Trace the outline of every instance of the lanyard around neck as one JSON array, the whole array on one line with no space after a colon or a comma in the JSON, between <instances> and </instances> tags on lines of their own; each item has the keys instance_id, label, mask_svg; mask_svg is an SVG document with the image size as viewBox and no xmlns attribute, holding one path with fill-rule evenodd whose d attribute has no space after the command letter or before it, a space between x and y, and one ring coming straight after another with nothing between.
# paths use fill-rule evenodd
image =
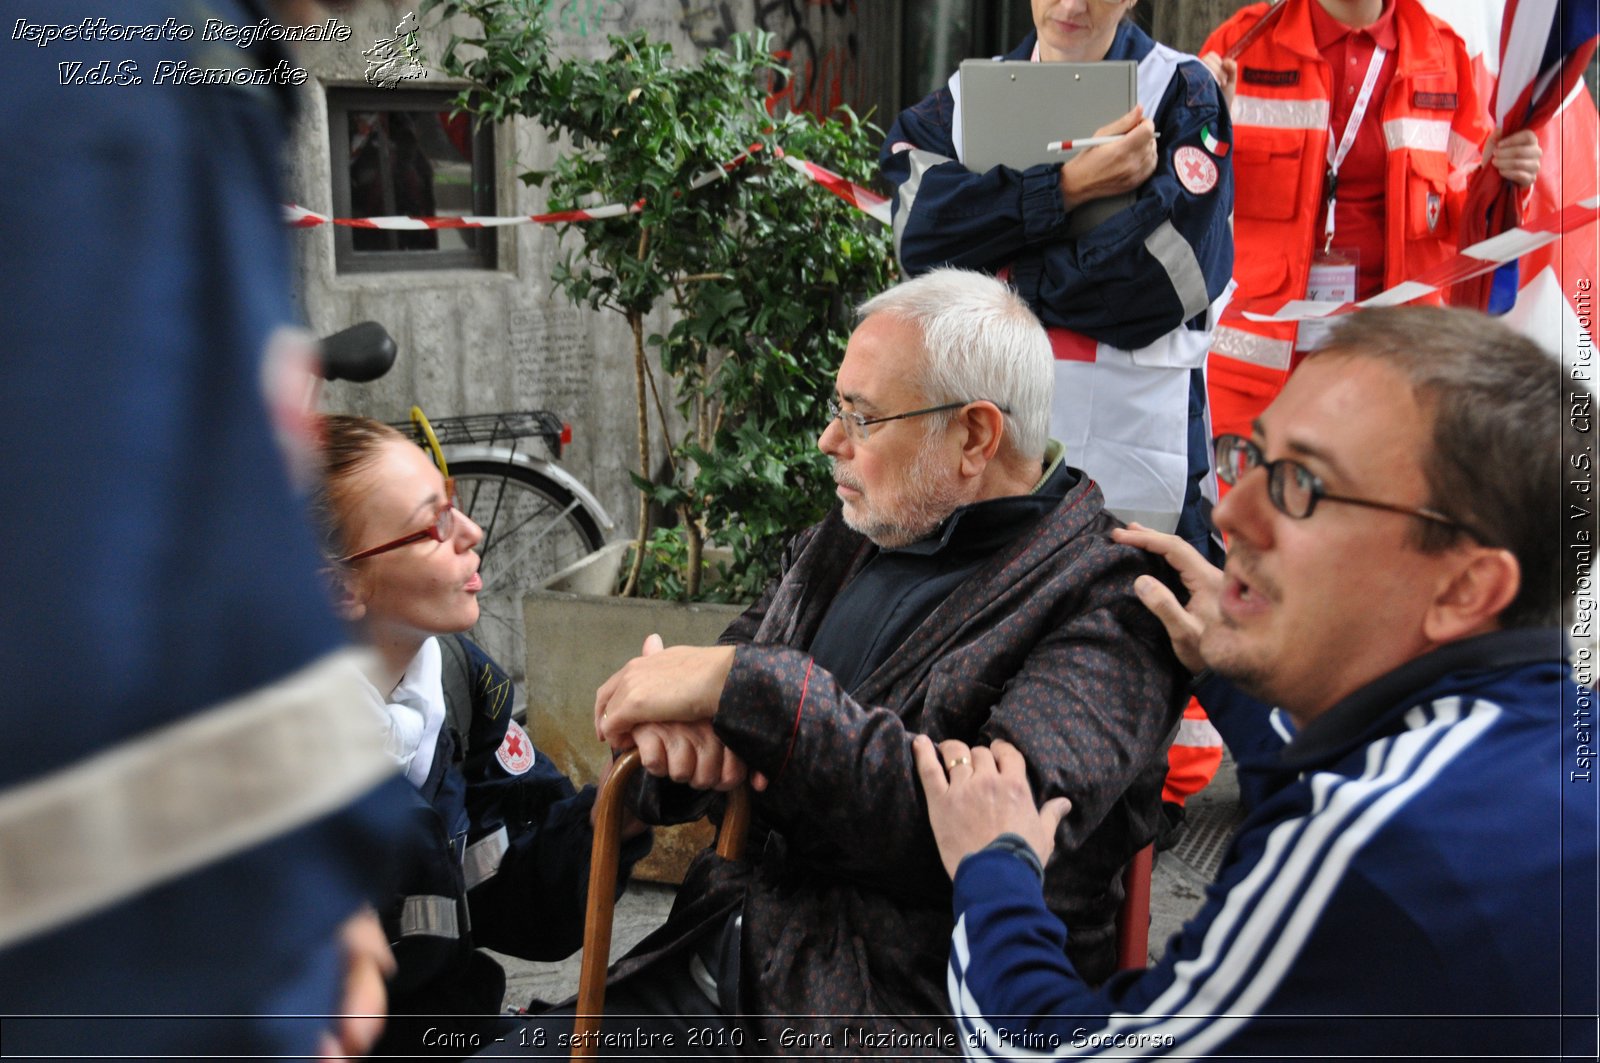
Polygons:
<instances>
[{"instance_id":1,"label":"lanyard around neck","mask_svg":"<svg viewBox=\"0 0 1600 1063\"><path fill-rule=\"evenodd\" d=\"M1387 50L1380 46L1374 49L1361 88L1336 148L1331 133L1327 144L1327 157L1328 167L1325 179L1326 218L1324 252L1331 250L1335 227L1335 214L1338 173L1353 146L1366 111L1369 107Z\"/></svg>"}]
</instances>

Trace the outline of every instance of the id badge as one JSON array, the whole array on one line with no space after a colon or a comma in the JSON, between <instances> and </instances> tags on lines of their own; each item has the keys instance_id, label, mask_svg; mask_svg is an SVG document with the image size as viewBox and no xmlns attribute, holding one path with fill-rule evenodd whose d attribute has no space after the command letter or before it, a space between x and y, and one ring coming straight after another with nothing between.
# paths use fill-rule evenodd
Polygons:
<instances>
[{"instance_id":1,"label":"id badge","mask_svg":"<svg viewBox=\"0 0 1600 1063\"><path fill-rule=\"evenodd\" d=\"M1354 250L1335 249L1316 254L1310 269L1306 299L1313 301L1341 303L1353 302L1357 299L1358 255ZM1295 346L1295 351L1307 351L1319 347L1337 322L1337 317L1302 320L1299 324Z\"/></svg>"}]
</instances>

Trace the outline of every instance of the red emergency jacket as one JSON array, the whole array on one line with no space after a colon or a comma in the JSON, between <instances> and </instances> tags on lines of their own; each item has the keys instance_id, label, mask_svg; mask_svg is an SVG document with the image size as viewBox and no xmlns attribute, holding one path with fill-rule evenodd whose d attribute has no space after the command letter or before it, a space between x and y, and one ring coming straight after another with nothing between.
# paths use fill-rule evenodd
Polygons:
<instances>
[{"instance_id":1,"label":"red emergency jacket","mask_svg":"<svg viewBox=\"0 0 1600 1063\"><path fill-rule=\"evenodd\" d=\"M1318 242L1331 106L1332 72L1315 47L1309 0L1288 0L1279 21L1239 57L1238 89L1232 107L1236 185L1235 226L1235 308L1257 300L1281 302L1305 297L1314 248ZM1383 101L1375 101L1367 119L1381 121L1387 150L1384 286L1390 288L1454 254L1456 229L1468 175L1478 166L1491 125L1463 41L1416 0L1392 0L1397 41L1394 78ZM1293 363L1294 324L1253 322L1230 313L1214 332L1209 366L1214 381L1260 396L1260 410L1282 386ZM1268 11L1267 3L1246 7L1212 33L1200 51L1223 54Z\"/></svg>"}]
</instances>

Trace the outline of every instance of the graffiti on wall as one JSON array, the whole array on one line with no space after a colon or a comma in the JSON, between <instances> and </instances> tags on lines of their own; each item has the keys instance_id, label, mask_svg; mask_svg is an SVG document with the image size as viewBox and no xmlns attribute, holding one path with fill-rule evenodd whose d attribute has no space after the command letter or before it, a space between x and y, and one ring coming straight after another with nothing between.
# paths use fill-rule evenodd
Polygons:
<instances>
[{"instance_id":1,"label":"graffiti on wall","mask_svg":"<svg viewBox=\"0 0 1600 1063\"><path fill-rule=\"evenodd\" d=\"M768 105L770 111L781 107L826 116L842 104L860 97L860 51L855 22L857 0L760 0L756 15L757 26L774 34L774 47L790 72L787 77L776 79Z\"/></svg>"},{"instance_id":2,"label":"graffiti on wall","mask_svg":"<svg viewBox=\"0 0 1600 1063\"><path fill-rule=\"evenodd\" d=\"M768 101L769 110L789 109L825 116L841 105L861 98L861 57L856 20L859 0L756 0L754 26L773 35L773 47L789 74L774 78ZM658 34L674 23L698 49L722 49L740 28L737 13L743 6L735 0L659 0L538 0L538 10L553 32L584 40L602 40L608 34L639 28Z\"/></svg>"},{"instance_id":3,"label":"graffiti on wall","mask_svg":"<svg viewBox=\"0 0 1600 1063\"><path fill-rule=\"evenodd\" d=\"M536 17L543 20L551 31L582 39L604 38L606 34L620 31L627 19L632 5L621 0L537 0L535 7Z\"/></svg>"},{"instance_id":4,"label":"graffiti on wall","mask_svg":"<svg viewBox=\"0 0 1600 1063\"><path fill-rule=\"evenodd\" d=\"M581 37L601 36L608 31L607 24L613 28L622 22L626 15L624 5L614 0L563 0L557 6L556 23L562 31Z\"/></svg>"},{"instance_id":5,"label":"graffiti on wall","mask_svg":"<svg viewBox=\"0 0 1600 1063\"><path fill-rule=\"evenodd\" d=\"M679 0L681 7L681 27L693 44L702 49L723 49L737 29L731 3L727 0Z\"/></svg>"}]
</instances>

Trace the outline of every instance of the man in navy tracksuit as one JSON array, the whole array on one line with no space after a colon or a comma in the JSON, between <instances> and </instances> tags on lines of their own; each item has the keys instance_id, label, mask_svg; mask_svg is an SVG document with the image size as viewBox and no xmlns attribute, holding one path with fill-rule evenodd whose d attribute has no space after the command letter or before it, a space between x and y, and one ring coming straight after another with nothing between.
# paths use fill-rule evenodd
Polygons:
<instances>
[{"instance_id":1,"label":"man in navy tracksuit","mask_svg":"<svg viewBox=\"0 0 1600 1063\"><path fill-rule=\"evenodd\" d=\"M1027 1048L1061 1055L1292 1056L1595 1056L1597 795L1585 762L1595 702L1593 647L1578 648L1576 676L1561 635L1564 542L1590 543L1593 524L1562 530L1564 481L1588 466L1578 433L1568 433L1560 364L1484 317L1440 309L1396 309L1353 316L1289 383L1246 438L1219 438L1219 475L1236 486L1216 511L1231 550L1220 572L1175 538L1138 530L1115 534L1169 558L1191 595L1185 608L1152 578L1140 591L1197 677L1196 690L1237 756L1248 811L1203 906L1155 968L1089 990L1062 955L1065 932L1039 901L1037 863L1048 855L1061 798L1034 810L1020 755L921 742L917 754L936 836L956 890L950 988L969 1056L1005 1056Z\"/></svg>"}]
</instances>

